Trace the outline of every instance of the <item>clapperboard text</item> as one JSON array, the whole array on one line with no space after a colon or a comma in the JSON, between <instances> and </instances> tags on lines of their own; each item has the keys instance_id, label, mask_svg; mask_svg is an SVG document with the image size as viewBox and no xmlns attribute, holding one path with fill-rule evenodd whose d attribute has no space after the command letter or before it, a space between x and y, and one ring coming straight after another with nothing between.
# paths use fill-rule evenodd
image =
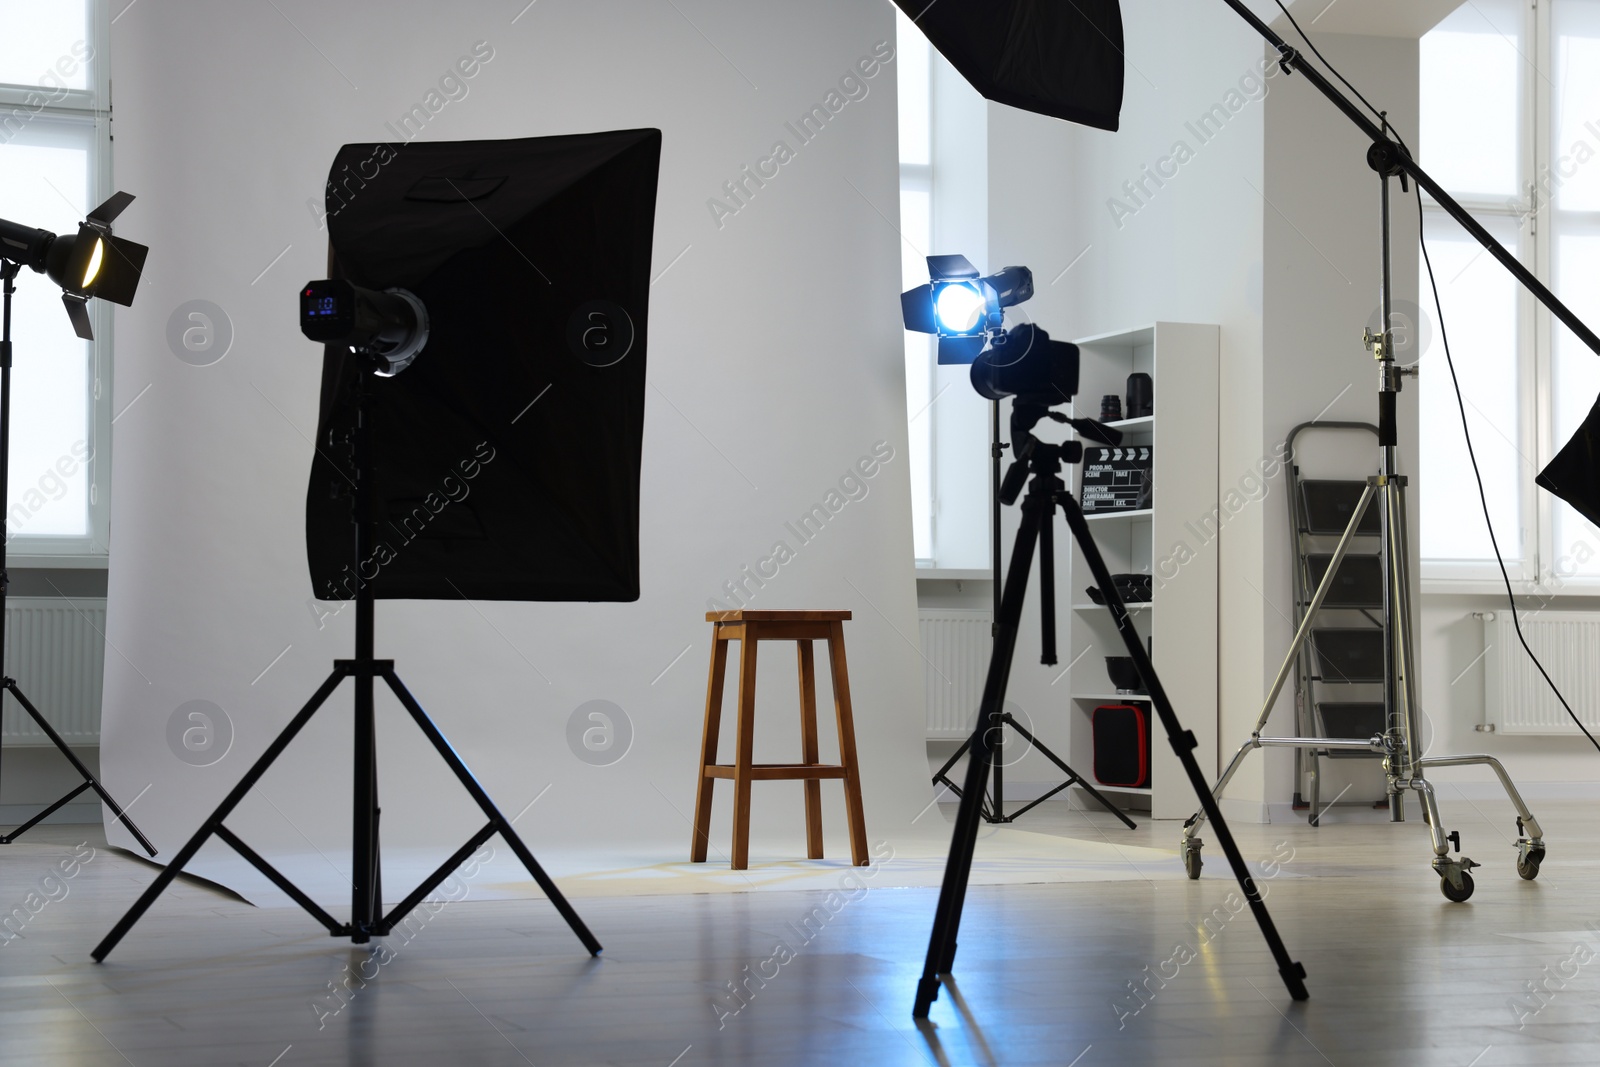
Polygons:
<instances>
[{"instance_id":1,"label":"clapperboard text","mask_svg":"<svg viewBox=\"0 0 1600 1067\"><path fill-rule=\"evenodd\" d=\"M1148 446L1134 447L1090 447L1085 449L1081 502L1083 511L1087 514L1147 509L1151 507L1151 474L1153 463L1153 449Z\"/></svg>"}]
</instances>

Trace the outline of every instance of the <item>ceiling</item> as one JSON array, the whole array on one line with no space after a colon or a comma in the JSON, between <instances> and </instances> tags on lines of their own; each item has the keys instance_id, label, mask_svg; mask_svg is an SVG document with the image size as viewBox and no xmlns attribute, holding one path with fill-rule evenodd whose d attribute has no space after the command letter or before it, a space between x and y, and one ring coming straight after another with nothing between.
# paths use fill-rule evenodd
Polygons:
<instances>
[{"instance_id":1,"label":"ceiling","mask_svg":"<svg viewBox=\"0 0 1600 1067\"><path fill-rule=\"evenodd\" d=\"M1288 7L1307 33L1327 33L1416 38L1425 33L1462 4L1465 0L1330 0L1293 0ZM1292 29L1281 14L1272 27L1285 35Z\"/></svg>"}]
</instances>

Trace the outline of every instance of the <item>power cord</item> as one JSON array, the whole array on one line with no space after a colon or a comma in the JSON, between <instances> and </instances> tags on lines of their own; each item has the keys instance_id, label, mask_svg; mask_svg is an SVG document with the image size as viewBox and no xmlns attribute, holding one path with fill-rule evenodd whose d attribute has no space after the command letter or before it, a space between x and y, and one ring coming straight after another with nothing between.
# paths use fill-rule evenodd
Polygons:
<instances>
[{"instance_id":1,"label":"power cord","mask_svg":"<svg viewBox=\"0 0 1600 1067\"><path fill-rule=\"evenodd\" d=\"M1483 515L1509 603L1515 631L1521 646L1573 722L1599 752L1600 743L1583 724L1527 642L1520 624L1520 614L1504 560L1494 530L1480 469L1471 440L1464 400L1449 344L1441 300L1426 241L1425 210L1420 186L1415 186L1419 215L1419 239L1431 289L1443 347L1461 420L1464 438L1475 479ZM1275 0L1297 33L1320 62L1370 111L1378 118L1387 132L1393 130L1385 114L1376 108L1327 60L1281 0ZM1394 138L1409 155L1411 150L1396 130Z\"/></svg>"}]
</instances>

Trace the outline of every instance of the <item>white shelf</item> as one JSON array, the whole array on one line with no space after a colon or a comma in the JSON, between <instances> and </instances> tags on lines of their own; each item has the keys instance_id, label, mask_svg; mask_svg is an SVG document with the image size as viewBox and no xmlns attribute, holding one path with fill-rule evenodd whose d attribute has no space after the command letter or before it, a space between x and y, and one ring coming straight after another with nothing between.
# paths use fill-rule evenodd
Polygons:
<instances>
[{"instance_id":1,"label":"white shelf","mask_svg":"<svg viewBox=\"0 0 1600 1067\"><path fill-rule=\"evenodd\" d=\"M1150 601L1127 606L1141 635L1152 635L1156 667L1170 686L1181 680L1184 689L1183 720L1198 742L1194 757L1205 767L1217 759L1217 658L1219 554L1200 550L1189 524L1196 515L1209 515L1217 505L1221 487L1217 465L1220 330L1214 326L1166 322L1080 340L1080 395L1089 400L1121 392L1131 373L1149 373L1154 381L1153 414L1106 424L1126 435L1122 446L1153 449L1154 500L1150 507L1085 515L1109 571L1169 575L1163 561L1184 544L1193 555L1152 593ZM1070 591L1069 638L1061 660L1076 663L1069 683L1070 763L1087 766L1093 759L1092 709L1101 704L1151 705L1148 694L1117 693L1097 656L1113 652L1107 610L1086 597L1087 565L1080 548L1073 545L1064 585ZM1150 752L1152 788L1135 789L1095 786L1120 802L1146 797L1153 818L1184 818L1193 812L1193 795L1182 767L1168 745L1154 744ZM1013 682L1014 699L1023 706L1032 694Z\"/></svg>"},{"instance_id":2,"label":"white shelf","mask_svg":"<svg viewBox=\"0 0 1600 1067\"><path fill-rule=\"evenodd\" d=\"M1096 790L1103 793L1108 793L1112 792L1149 797L1153 795L1152 787L1135 787L1106 785L1094 782L1091 783Z\"/></svg>"}]
</instances>

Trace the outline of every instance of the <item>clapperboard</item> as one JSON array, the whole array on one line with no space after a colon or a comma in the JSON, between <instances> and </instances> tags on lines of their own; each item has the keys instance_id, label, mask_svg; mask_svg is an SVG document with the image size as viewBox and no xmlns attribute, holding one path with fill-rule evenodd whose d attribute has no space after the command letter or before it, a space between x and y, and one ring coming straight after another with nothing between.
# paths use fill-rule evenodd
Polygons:
<instances>
[{"instance_id":1,"label":"clapperboard","mask_svg":"<svg viewBox=\"0 0 1600 1067\"><path fill-rule=\"evenodd\" d=\"M1146 509L1151 507L1152 448L1148 446L1134 447L1088 447L1084 450L1081 504L1086 514Z\"/></svg>"}]
</instances>

